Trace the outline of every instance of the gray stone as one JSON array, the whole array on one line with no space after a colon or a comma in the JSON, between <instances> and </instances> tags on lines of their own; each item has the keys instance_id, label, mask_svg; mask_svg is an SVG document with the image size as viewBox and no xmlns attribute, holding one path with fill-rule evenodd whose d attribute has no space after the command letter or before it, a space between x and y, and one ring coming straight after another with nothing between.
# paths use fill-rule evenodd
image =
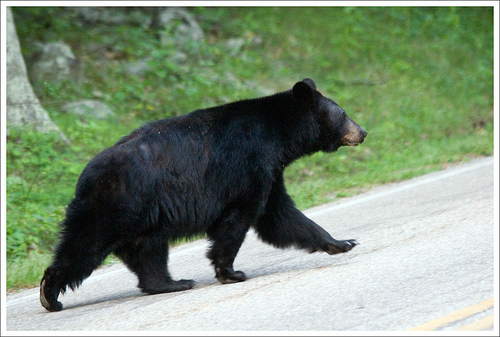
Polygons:
<instances>
[{"instance_id":1,"label":"gray stone","mask_svg":"<svg viewBox=\"0 0 500 337\"><path fill-rule=\"evenodd\" d=\"M230 53L234 56L238 55L245 47L257 47L263 45L263 40L261 36L253 36L253 34L245 34L245 37L238 37L230 38L225 42L226 46Z\"/></svg>"},{"instance_id":2,"label":"gray stone","mask_svg":"<svg viewBox=\"0 0 500 337\"><path fill-rule=\"evenodd\" d=\"M176 51L169 59L169 61L178 64L185 64L188 59L188 58L187 54L181 51Z\"/></svg>"},{"instance_id":3,"label":"gray stone","mask_svg":"<svg viewBox=\"0 0 500 337\"><path fill-rule=\"evenodd\" d=\"M90 116L94 117L98 119L104 119L114 115L114 112L105 104L99 101L93 100L84 99L82 100L65 104L61 109L64 112L71 114L82 116Z\"/></svg>"},{"instance_id":4,"label":"gray stone","mask_svg":"<svg viewBox=\"0 0 500 337\"><path fill-rule=\"evenodd\" d=\"M136 60L138 61L129 62L125 64L124 65L124 72L130 75L137 76L141 76L145 75L145 73L151 70L151 67L146 60Z\"/></svg>"},{"instance_id":5,"label":"gray stone","mask_svg":"<svg viewBox=\"0 0 500 337\"><path fill-rule=\"evenodd\" d=\"M159 14L158 20L160 26L165 28L170 31L161 33L161 39L164 44L168 44L173 38L175 43L185 43L189 41L200 41L204 39L204 34L200 26L194 18L186 9L175 7L163 9Z\"/></svg>"},{"instance_id":6,"label":"gray stone","mask_svg":"<svg viewBox=\"0 0 500 337\"><path fill-rule=\"evenodd\" d=\"M83 80L83 66L81 61L76 58L71 49L67 44L60 42L56 42L40 45L40 51L33 58L29 72L30 78L36 90L41 82L52 82L59 83L66 80L79 81Z\"/></svg>"},{"instance_id":7,"label":"gray stone","mask_svg":"<svg viewBox=\"0 0 500 337\"><path fill-rule=\"evenodd\" d=\"M150 15L147 11L140 8L119 8L115 7L111 8L105 7L76 7L72 9L78 14L80 22L86 25L99 23L103 23L109 25L117 25L130 24L143 27L147 27L151 25L152 20Z\"/></svg>"},{"instance_id":8,"label":"gray stone","mask_svg":"<svg viewBox=\"0 0 500 337\"><path fill-rule=\"evenodd\" d=\"M226 45L229 50L230 54L234 56L238 54L242 49L245 45L246 41L244 38L231 38L226 41Z\"/></svg>"}]
</instances>

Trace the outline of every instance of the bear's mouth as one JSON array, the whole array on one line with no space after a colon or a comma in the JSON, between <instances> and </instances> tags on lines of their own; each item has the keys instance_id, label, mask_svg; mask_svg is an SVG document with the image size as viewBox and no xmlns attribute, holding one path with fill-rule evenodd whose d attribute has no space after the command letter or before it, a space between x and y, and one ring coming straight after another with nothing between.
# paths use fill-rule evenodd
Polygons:
<instances>
[{"instance_id":1,"label":"bear's mouth","mask_svg":"<svg viewBox=\"0 0 500 337\"><path fill-rule=\"evenodd\" d=\"M359 141L355 141L344 139L342 139L342 145L347 146L357 146L362 143L364 139L363 139Z\"/></svg>"}]
</instances>

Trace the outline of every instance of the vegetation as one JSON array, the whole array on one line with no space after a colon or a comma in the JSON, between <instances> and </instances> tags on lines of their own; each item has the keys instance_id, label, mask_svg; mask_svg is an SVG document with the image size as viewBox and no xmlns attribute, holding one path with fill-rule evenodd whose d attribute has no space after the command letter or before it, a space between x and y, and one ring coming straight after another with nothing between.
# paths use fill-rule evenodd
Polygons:
<instances>
[{"instance_id":1,"label":"vegetation","mask_svg":"<svg viewBox=\"0 0 500 337\"><path fill-rule=\"evenodd\" d=\"M191 8L206 35L204 40L182 45L187 61L179 62L173 58L180 47L159 41L156 29L130 25L117 26L107 25L78 26L72 12L62 8L14 8L16 26L25 58L32 54L34 42L64 41L84 63L86 80L82 83L44 84L39 98L53 120L72 142L70 146L49 134L11 132L7 144L7 289L37 285L57 239L58 224L64 217L65 207L72 198L79 173L93 156L145 122L189 112L195 109L290 89L296 81L306 77L313 78L322 92L340 104L350 116L368 131L368 137L360 147L342 148L335 154L318 153L293 163L286 171L288 191L301 209L358 193L375 185L406 179L442 168L451 163L493 154L493 9L484 7L456 8L439 7L347 8ZM116 116L105 120L68 116L59 110L64 103L83 98L99 98L116 111ZM124 64L145 59L150 69L142 75L127 75ZM230 48L226 41L237 37L244 43Z\"/></svg>"}]
</instances>

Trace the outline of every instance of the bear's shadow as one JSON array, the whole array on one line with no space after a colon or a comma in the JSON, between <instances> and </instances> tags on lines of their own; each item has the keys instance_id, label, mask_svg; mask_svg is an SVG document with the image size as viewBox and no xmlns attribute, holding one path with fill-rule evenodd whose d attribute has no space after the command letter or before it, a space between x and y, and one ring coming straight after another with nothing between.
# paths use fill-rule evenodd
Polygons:
<instances>
[{"instance_id":1,"label":"bear's shadow","mask_svg":"<svg viewBox=\"0 0 500 337\"><path fill-rule=\"evenodd\" d=\"M100 296L101 297L83 299L68 304L64 306L65 310L70 309L74 309L108 302L106 306L112 306L117 305L139 298L147 296L165 295L174 296L180 296L188 292L212 286L229 286L220 284L214 276L202 275L204 276L194 279L195 285L193 289L184 291L152 295L143 293L138 288L132 289L128 289L122 292L117 292ZM297 264L294 257L280 261L280 263L259 267L261 268L247 268L245 271L249 281L268 276L276 276L280 274L284 274L303 271L314 270L337 267L345 264L345 262L338 260L328 260L328 256L325 256L325 259L317 259L317 255L315 258L307 259L307 264ZM230 284L233 286L244 285L246 282ZM221 292L222 296L226 292Z\"/></svg>"}]
</instances>

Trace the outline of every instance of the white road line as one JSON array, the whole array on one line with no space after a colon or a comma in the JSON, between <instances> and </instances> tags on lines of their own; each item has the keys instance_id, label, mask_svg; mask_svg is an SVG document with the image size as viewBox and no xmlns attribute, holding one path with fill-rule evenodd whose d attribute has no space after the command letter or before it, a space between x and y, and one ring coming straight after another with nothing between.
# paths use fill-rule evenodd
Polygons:
<instances>
[{"instance_id":1,"label":"white road line","mask_svg":"<svg viewBox=\"0 0 500 337\"><path fill-rule=\"evenodd\" d=\"M479 161L478 163L466 165L465 167L441 171L437 175L430 177L421 179L417 177L415 181L404 182L402 186L393 188L370 195L362 196L350 201L341 201L337 204L321 209L314 211L303 211L307 216L312 218L317 217L332 211L341 209L379 198L411 189L423 185L431 183L488 166L493 165L495 159L491 158ZM207 248L207 243L203 242L202 244L183 249L181 247L170 254L171 257L184 255ZM114 270L105 272L99 275L95 275L86 280L86 283L100 280L110 275L122 272L128 272L127 268L124 265L123 268L118 268ZM39 292L27 295L7 301L6 306L10 307L21 302L35 299L39 297Z\"/></svg>"}]
</instances>

